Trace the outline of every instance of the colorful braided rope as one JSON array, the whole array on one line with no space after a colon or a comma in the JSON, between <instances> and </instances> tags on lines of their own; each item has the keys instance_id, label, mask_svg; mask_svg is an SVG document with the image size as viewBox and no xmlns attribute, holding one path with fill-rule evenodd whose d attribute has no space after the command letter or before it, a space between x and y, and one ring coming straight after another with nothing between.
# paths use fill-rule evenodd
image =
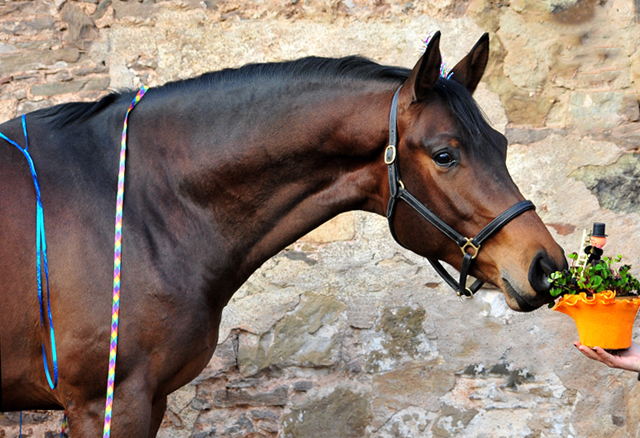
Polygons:
<instances>
[{"instance_id":1,"label":"colorful braided rope","mask_svg":"<svg viewBox=\"0 0 640 438\"><path fill-rule=\"evenodd\" d=\"M109 438L111 434L111 426L116 363L118 334L120 295L120 283L122 236L122 214L123 208L127 139L127 131L129 114L146 93L148 87L144 86L139 91L132 102L125 116L121 142L116 205L114 256L113 298L109 361L107 389L105 412L105 419L103 431L103 438Z\"/></svg>"},{"instance_id":2,"label":"colorful braided rope","mask_svg":"<svg viewBox=\"0 0 640 438\"><path fill-rule=\"evenodd\" d=\"M68 436L68 419L66 410L65 409L62 421L61 431L60 438L64 438Z\"/></svg>"}]
</instances>

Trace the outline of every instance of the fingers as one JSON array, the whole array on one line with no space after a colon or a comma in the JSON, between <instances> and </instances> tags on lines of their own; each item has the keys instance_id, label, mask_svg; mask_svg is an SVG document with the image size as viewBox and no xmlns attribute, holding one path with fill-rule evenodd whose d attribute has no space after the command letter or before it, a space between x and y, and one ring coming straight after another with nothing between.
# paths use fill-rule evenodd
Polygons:
<instances>
[{"instance_id":1,"label":"fingers","mask_svg":"<svg viewBox=\"0 0 640 438\"><path fill-rule=\"evenodd\" d=\"M592 351L594 351L598 357L600 361L610 367L615 368L623 368L625 364L624 363L620 356L613 355L607 352L599 346L595 346Z\"/></svg>"},{"instance_id":2,"label":"fingers","mask_svg":"<svg viewBox=\"0 0 640 438\"><path fill-rule=\"evenodd\" d=\"M640 356L633 355L628 349L619 355L612 355L600 347L594 347L593 349L583 345L579 342L574 342L574 344L582 354L589 358L603 363L610 367L633 371L638 371L640 368Z\"/></svg>"},{"instance_id":3,"label":"fingers","mask_svg":"<svg viewBox=\"0 0 640 438\"><path fill-rule=\"evenodd\" d=\"M596 352L590 348L583 345L579 342L575 341L574 344L581 353L587 357L594 360L601 361L600 358Z\"/></svg>"}]
</instances>

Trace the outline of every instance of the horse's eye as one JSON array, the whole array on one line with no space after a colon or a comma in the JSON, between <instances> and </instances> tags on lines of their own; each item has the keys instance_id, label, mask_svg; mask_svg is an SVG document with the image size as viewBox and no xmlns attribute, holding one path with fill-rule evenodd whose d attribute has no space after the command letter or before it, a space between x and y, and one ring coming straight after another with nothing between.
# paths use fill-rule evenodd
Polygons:
<instances>
[{"instance_id":1,"label":"horse's eye","mask_svg":"<svg viewBox=\"0 0 640 438\"><path fill-rule=\"evenodd\" d=\"M446 167L451 166L455 161L454 157L449 152L443 151L435 154L433 158L436 163L441 166Z\"/></svg>"}]
</instances>

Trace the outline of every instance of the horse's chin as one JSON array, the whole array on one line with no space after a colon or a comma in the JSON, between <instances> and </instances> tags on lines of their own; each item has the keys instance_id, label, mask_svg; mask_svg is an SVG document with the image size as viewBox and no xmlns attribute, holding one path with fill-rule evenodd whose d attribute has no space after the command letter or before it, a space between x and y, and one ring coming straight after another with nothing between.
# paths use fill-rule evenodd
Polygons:
<instances>
[{"instance_id":1,"label":"horse's chin","mask_svg":"<svg viewBox=\"0 0 640 438\"><path fill-rule=\"evenodd\" d=\"M522 312L530 312L550 302L551 297L537 294L533 297L524 296L524 294L518 291L506 278L502 278L502 283L501 288L505 296L506 302L511 309Z\"/></svg>"}]
</instances>

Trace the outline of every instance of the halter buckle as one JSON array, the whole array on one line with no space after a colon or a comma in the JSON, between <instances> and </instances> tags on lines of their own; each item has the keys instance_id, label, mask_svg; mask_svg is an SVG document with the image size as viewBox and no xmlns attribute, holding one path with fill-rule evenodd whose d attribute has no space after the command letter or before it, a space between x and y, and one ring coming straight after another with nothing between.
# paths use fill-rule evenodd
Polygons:
<instances>
[{"instance_id":1,"label":"halter buckle","mask_svg":"<svg viewBox=\"0 0 640 438\"><path fill-rule=\"evenodd\" d=\"M396 157L396 149L395 145L391 144L389 144L385 150L384 159L385 164L390 165L395 161Z\"/></svg>"},{"instance_id":2,"label":"halter buckle","mask_svg":"<svg viewBox=\"0 0 640 438\"><path fill-rule=\"evenodd\" d=\"M472 260L476 258L481 247L481 245L475 245L470 238L464 238L466 239L466 243L462 246L460 248L463 254L463 256L467 254L467 248L471 248L475 251L474 252L471 257Z\"/></svg>"}]
</instances>

